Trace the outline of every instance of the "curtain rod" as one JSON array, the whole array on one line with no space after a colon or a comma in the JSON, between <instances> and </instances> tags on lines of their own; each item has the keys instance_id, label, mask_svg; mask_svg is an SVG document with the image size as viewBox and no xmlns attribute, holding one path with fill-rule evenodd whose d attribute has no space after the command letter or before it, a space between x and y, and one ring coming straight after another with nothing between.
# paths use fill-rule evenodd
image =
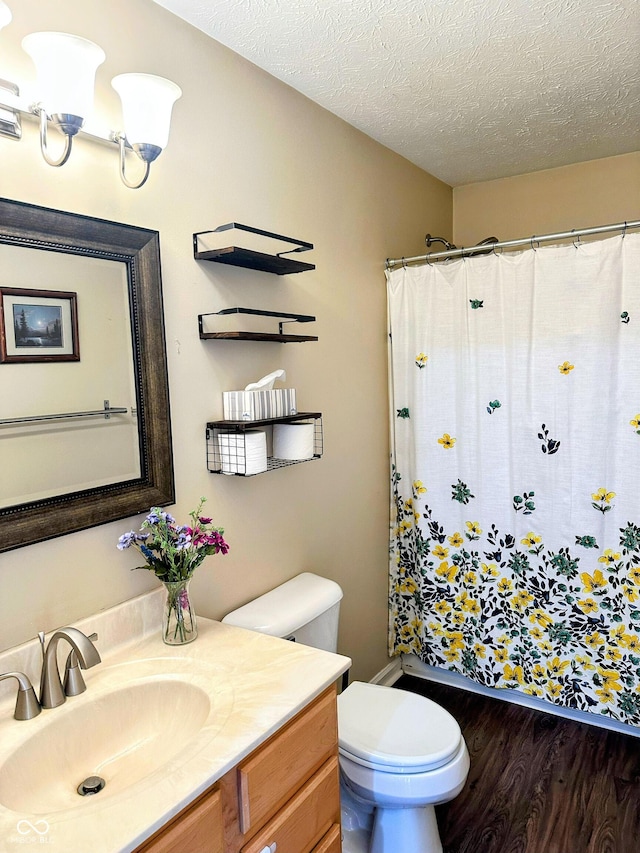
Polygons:
<instances>
[{"instance_id":1,"label":"curtain rod","mask_svg":"<svg viewBox=\"0 0 640 853\"><path fill-rule=\"evenodd\" d=\"M433 260L461 257L492 253L496 249L511 248L521 246L528 246L533 249L542 242L554 241L568 239L578 239L582 236L586 236L617 231L622 231L624 235L628 229L640 228L640 220L562 232L512 240L495 242L488 246L476 246L431 253L426 255L395 259L386 259L386 269L399 265L405 266L410 263L425 262L429 263Z\"/></svg>"}]
</instances>

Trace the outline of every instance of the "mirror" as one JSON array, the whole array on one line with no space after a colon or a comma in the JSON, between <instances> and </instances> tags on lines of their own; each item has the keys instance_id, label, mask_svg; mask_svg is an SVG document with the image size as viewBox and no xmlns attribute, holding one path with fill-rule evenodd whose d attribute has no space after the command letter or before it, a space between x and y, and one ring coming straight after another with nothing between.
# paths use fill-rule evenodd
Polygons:
<instances>
[{"instance_id":1,"label":"mirror","mask_svg":"<svg viewBox=\"0 0 640 853\"><path fill-rule=\"evenodd\" d=\"M171 504L175 499L158 232L0 198L0 514L0 552L147 511L150 506Z\"/></svg>"}]
</instances>

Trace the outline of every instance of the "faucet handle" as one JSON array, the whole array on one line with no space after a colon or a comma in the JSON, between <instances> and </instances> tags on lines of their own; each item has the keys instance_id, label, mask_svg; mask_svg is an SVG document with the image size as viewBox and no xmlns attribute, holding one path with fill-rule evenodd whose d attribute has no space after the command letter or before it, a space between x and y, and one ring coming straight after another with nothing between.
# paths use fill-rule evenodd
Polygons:
<instances>
[{"instance_id":1,"label":"faucet handle","mask_svg":"<svg viewBox=\"0 0 640 853\"><path fill-rule=\"evenodd\" d=\"M84 681L76 652L72 649L67 658L66 662L63 688L66 696L74 696L79 695L86 690L86 685ZM86 638L93 642L98 639L98 634L94 632Z\"/></svg>"},{"instance_id":2,"label":"faucet handle","mask_svg":"<svg viewBox=\"0 0 640 853\"><path fill-rule=\"evenodd\" d=\"M14 715L15 719L20 720L28 720L38 715L41 711L41 707L31 683L26 675L20 672L8 672L0 675L0 681L12 677L17 679L19 684Z\"/></svg>"}]
</instances>

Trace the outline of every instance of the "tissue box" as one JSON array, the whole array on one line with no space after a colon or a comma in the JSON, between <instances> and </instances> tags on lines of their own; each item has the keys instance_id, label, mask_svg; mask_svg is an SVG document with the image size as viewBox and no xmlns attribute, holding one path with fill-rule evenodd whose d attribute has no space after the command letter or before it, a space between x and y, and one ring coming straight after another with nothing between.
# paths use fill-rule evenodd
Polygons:
<instances>
[{"instance_id":1,"label":"tissue box","mask_svg":"<svg viewBox=\"0 0 640 853\"><path fill-rule=\"evenodd\" d=\"M289 416L297 414L295 389L274 389L259 391L235 391L223 392L223 416L225 420L238 421L251 421Z\"/></svg>"}]
</instances>

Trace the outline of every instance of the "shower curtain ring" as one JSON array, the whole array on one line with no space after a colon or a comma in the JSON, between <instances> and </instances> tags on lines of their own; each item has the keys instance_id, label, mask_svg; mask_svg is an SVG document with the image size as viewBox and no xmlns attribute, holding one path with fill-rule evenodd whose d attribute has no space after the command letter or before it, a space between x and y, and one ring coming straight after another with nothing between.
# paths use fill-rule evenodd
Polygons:
<instances>
[{"instance_id":1,"label":"shower curtain ring","mask_svg":"<svg viewBox=\"0 0 640 853\"><path fill-rule=\"evenodd\" d=\"M626 236L628 224L626 220L624 223L622 234L622 235L623 240L625 236Z\"/></svg>"},{"instance_id":2,"label":"shower curtain ring","mask_svg":"<svg viewBox=\"0 0 640 853\"><path fill-rule=\"evenodd\" d=\"M576 243L576 238L574 235L573 241L573 245L576 250L579 248L580 242L580 237L578 234L577 238L577 242ZM572 234L575 234L575 229L572 229Z\"/></svg>"},{"instance_id":3,"label":"shower curtain ring","mask_svg":"<svg viewBox=\"0 0 640 853\"><path fill-rule=\"evenodd\" d=\"M531 248L533 251L537 251L537 248L540 246L539 241L537 241L535 236L534 234L531 238L530 242ZM537 245L535 247L534 245L534 241L535 241Z\"/></svg>"},{"instance_id":4,"label":"shower curtain ring","mask_svg":"<svg viewBox=\"0 0 640 853\"><path fill-rule=\"evenodd\" d=\"M408 269L407 268L406 262L404 257L402 257L402 265L404 269Z\"/></svg>"}]
</instances>

